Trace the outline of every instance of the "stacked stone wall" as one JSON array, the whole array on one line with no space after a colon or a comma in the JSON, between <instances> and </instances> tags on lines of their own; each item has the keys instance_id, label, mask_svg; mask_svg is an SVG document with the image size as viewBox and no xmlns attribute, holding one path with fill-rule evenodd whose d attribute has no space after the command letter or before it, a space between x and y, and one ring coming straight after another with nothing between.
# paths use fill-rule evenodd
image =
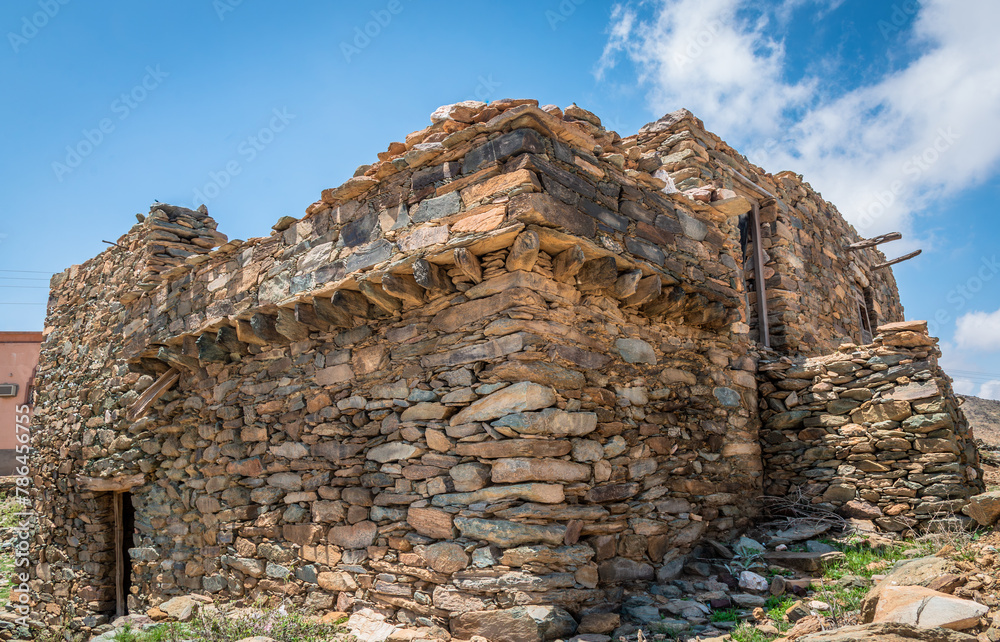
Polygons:
<instances>
[{"instance_id":1,"label":"stacked stone wall","mask_svg":"<svg viewBox=\"0 0 1000 642\"><path fill-rule=\"evenodd\" d=\"M876 247L848 252L847 246L863 239L833 206L793 171L770 175L710 132L689 112L682 109L642 128L637 135L624 140L623 145L633 144L638 167L670 180L674 188L697 199L717 201L740 195L759 203L765 280L772 347L782 353L818 355L833 351L842 342L863 343L860 304L870 308L870 326L903 320L903 310L891 269L872 269L887 259ZM755 276L751 259L752 247L744 242L748 318L757 337L756 300L753 295Z\"/></svg>"},{"instance_id":2,"label":"stacked stone wall","mask_svg":"<svg viewBox=\"0 0 1000 642\"><path fill-rule=\"evenodd\" d=\"M37 374L35 408L32 420L32 485L39 521L31 549L34 577L31 582L36 611L44 620L94 626L103 614L115 609L113 518L110 493L95 493L79 486L77 476L85 470L95 476L108 475L113 467L106 453L119 451L129 441L126 408L137 396L136 386L141 374L131 372L123 354L121 337L128 321L127 306L120 301L134 295L139 283L146 280L147 238L149 222L137 225L101 255L53 277L44 339Z\"/></svg>"},{"instance_id":3,"label":"stacked stone wall","mask_svg":"<svg viewBox=\"0 0 1000 642\"><path fill-rule=\"evenodd\" d=\"M845 345L837 353L810 359L761 362L761 393L767 407L762 414L762 444L765 472L765 493L776 496L804 495L807 500L837 510L848 517L872 520L879 528L890 531L921 531L955 521L968 521L961 513L969 497L983 491L982 473L971 431L947 376L938 365L936 340L927 336L926 322L903 322L880 327L874 345Z\"/></svg>"}]
</instances>

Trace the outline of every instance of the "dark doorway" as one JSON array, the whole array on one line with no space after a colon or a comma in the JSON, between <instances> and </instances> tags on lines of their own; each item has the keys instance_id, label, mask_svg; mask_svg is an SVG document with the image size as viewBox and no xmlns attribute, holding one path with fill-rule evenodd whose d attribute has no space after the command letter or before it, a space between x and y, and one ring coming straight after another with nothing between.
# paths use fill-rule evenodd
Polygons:
<instances>
[{"instance_id":1,"label":"dark doorway","mask_svg":"<svg viewBox=\"0 0 1000 642\"><path fill-rule=\"evenodd\" d=\"M872 343L873 339L872 328L871 322L869 316L869 312L864 299L858 299L858 306L861 329L861 344L866 345Z\"/></svg>"},{"instance_id":2,"label":"dark doorway","mask_svg":"<svg viewBox=\"0 0 1000 642\"><path fill-rule=\"evenodd\" d=\"M130 491L114 492L115 540L115 563L116 615L120 617L128 614L128 608L127 599L130 592L132 571L129 549L134 547L134 511Z\"/></svg>"}]
</instances>

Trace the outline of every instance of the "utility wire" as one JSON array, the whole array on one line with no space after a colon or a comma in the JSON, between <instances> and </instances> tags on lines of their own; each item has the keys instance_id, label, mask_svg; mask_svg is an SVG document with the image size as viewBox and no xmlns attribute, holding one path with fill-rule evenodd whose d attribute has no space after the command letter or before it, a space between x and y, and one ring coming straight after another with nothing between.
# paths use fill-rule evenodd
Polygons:
<instances>
[{"instance_id":1,"label":"utility wire","mask_svg":"<svg viewBox=\"0 0 1000 642\"><path fill-rule=\"evenodd\" d=\"M0 272L17 273L22 273L45 274L55 274L55 272L44 271L24 270L12 270L0 269Z\"/></svg>"},{"instance_id":2,"label":"utility wire","mask_svg":"<svg viewBox=\"0 0 1000 642\"><path fill-rule=\"evenodd\" d=\"M987 376L996 377L1000 378L1000 373L994 373L990 372L969 370L955 369L949 369L945 368L946 372L956 373L961 374L972 376Z\"/></svg>"}]
</instances>

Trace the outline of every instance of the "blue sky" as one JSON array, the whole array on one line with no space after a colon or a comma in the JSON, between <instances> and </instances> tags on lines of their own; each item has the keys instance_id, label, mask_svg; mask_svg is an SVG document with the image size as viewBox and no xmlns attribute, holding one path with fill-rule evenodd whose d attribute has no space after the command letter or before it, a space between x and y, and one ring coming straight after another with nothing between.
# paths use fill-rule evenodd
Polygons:
<instances>
[{"instance_id":1,"label":"blue sky","mask_svg":"<svg viewBox=\"0 0 1000 642\"><path fill-rule=\"evenodd\" d=\"M920 246L925 253L895 270L908 318L930 319L960 390L1000 399L1000 218L1000 41L993 32L1000 6L987 0L787 0L754 3L735 0L654 0L618 3L579 0L472 2L452 6L418 0L269 3L232 0L180 0L170 3L84 2L77 0L11 0L0 6L3 146L0 152L2 223L0 227L0 331L42 328L47 275L90 258L126 231L154 200L189 205L203 200L229 238L260 236L282 215L300 216L323 188L338 185L390 143L429 124L428 116L437 106L471 98L531 97L564 106L576 101L624 135L676 107L689 107L715 132L771 172L793 168L829 199L866 235L899 229L906 239L884 247L892 257Z\"/></svg>"}]
</instances>

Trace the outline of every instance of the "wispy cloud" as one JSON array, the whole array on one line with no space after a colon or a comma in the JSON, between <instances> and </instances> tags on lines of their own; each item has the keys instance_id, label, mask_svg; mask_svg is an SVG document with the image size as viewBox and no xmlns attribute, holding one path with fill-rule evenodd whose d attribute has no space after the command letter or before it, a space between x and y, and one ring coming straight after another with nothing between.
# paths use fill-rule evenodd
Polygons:
<instances>
[{"instance_id":1,"label":"wispy cloud","mask_svg":"<svg viewBox=\"0 0 1000 642\"><path fill-rule=\"evenodd\" d=\"M807 74L793 77L784 46L784 24L794 9L814 3L819 11L831 11L840 3L811 0L786 0L763 12L745 0L652 0L618 5L613 12L607 43L596 71L599 78L625 61L631 62L647 90L651 112L664 113L685 106L695 112L709 128L735 144L768 171L794 169L835 204L863 235L895 230L909 231L909 220L936 199L961 192L994 174L1000 157L1000 41L993 26L1000 20L1000 4L986 0L928 0L921 2L907 37L919 53L909 63L863 85L842 92L824 78ZM817 60L809 69L823 69L829 61Z\"/></svg>"}]
</instances>

